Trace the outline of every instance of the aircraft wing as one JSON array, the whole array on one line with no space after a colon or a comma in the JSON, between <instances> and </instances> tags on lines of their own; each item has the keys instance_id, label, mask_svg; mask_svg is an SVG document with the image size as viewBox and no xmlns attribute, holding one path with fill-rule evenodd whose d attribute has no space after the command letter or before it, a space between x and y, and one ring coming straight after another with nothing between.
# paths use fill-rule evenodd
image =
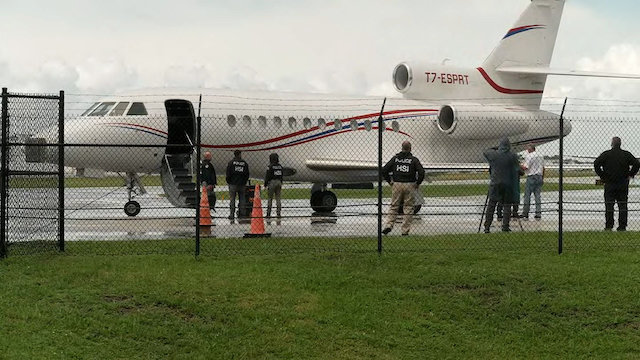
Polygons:
<instances>
[{"instance_id":1,"label":"aircraft wing","mask_svg":"<svg viewBox=\"0 0 640 360\"><path fill-rule=\"evenodd\" d=\"M319 158L317 159L310 159L306 160L306 165L309 169L317 171L365 171L363 170L376 171L378 168L378 163L374 161L346 160L334 159L325 159ZM430 173L445 172L460 172L489 171L488 163L434 163L432 164L423 164L425 171ZM593 170L593 164L581 163L583 164L563 164L563 170ZM545 165L545 169L559 169L559 164L549 164Z\"/></svg>"},{"instance_id":2,"label":"aircraft wing","mask_svg":"<svg viewBox=\"0 0 640 360\"><path fill-rule=\"evenodd\" d=\"M496 69L496 71L506 73L524 74L543 75L552 75L575 76L598 77L611 78L640 79L640 75L630 74L623 74L599 72L581 71L572 70L554 69L541 67L519 66L501 66Z\"/></svg>"}]
</instances>

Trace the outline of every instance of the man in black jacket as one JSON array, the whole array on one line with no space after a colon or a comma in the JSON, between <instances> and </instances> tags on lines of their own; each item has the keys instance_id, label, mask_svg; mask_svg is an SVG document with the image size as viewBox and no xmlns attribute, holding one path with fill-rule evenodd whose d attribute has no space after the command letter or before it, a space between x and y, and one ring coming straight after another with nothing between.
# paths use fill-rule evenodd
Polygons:
<instances>
[{"instance_id":1,"label":"man in black jacket","mask_svg":"<svg viewBox=\"0 0 640 360\"><path fill-rule=\"evenodd\" d=\"M239 196L239 207L241 208L246 204L245 193L245 187L249 178L249 167L246 161L241 158L241 150L234 150L234 158L230 161L228 163L226 171L226 180L229 188L230 204L230 212L229 219L233 220L235 216L235 205L236 194Z\"/></svg>"},{"instance_id":2,"label":"man in black jacket","mask_svg":"<svg viewBox=\"0 0 640 360\"><path fill-rule=\"evenodd\" d=\"M211 162L212 156L211 152L207 151L204 154L204 159L201 165L201 181L203 186L206 186L209 205L210 209L215 209L216 197L214 191L217 181L215 169Z\"/></svg>"},{"instance_id":3,"label":"man in black jacket","mask_svg":"<svg viewBox=\"0 0 640 360\"><path fill-rule=\"evenodd\" d=\"M613 137L611 143L611 150L604 151L594 162L595 171L604 183L605 215L606 221L604 229L608 231L612 230L614 223L614 203L617 202L619 211L618 231L625 231L627 226L628 208L627 204L628 200L629 180L637 174L640 168L640 162L629 152L621 149L621 139L618 137Z\"/></svg>"},{"instance_id":4,"label":"man in black jacket","mask_svg":"<svg viewBox=\"0 0 640 360\"><path fill-rule=\"evenodd\" d=\"M283 177L283 168L279 161L279 157L277 153L273 153L269 155L270 162L265 177L265 186L268 190L267 218L271 217L272 202L275 195L276 205L276 210L277 218L281 218L281 193Z\"/></svg>"},{"instance_id":5,"label":"man in black jacket","mask_svg":"<svg viewBox=\"0 0 640 360\"><path fill-rule=\"evenodd\" d=\"M408 235L410 228L414 210L414 205L415 193L424 179L425 173L423 166L417 158L411 154L411 144L408 140L402 143L402 151L394 156L382 169L384 179L392 185L392 194L391 207L387 219L385 229L381 232L386 235L391 231L395 223L397 217L400 204L404 202L404 220L402 226L402 236Z\"/></svg>"},{"instance_id":6,"label":"man in black jacket","mask_svg":"<svg viewBox=\"0 0 640 360\"><path fill-rule=\"evenodd\" d=\"M506 232L511 231L509 226L511 209L513 203L514 183L513 179L517 178L517 168L519 168L519 164L517 156L510 150L510 143L507 138L503 138L500 142L498 149L489 149L483 152L484 156L489 163L490 169L490 176L489 199L484 226L484 232L489 233L497 202L503 206L502 231Z\"/></svg>"}]
</instances>

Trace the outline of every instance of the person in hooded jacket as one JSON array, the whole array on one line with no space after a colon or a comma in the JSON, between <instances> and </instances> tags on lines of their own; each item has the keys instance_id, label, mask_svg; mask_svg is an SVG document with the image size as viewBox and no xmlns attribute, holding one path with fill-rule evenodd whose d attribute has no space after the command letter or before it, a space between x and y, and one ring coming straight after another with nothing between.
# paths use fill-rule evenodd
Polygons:
<instances>
[{"instance_id":1,"label":"person in hooded jacket","mask_svg":"<svg viewBox=\"0 0 640 360\"><path fill-rule=\"evenodd\" d=\"M617 201L619 212L619 219L617 231L626 231L628 216L628 208L627 204L630 178L634 177L638 172L640 168L640 163L637 158L627 151L621 149L621 139L618 137L613 137L611 143L611 149L603 152L594 162L594 170L604 183L605 217L605 230L608 231L612 230L614 223L614 205Z\"/></svg>"},{"instance_id":2,"label":"person in hooded jacket","mask_svg":"<svg viewBox=\"0 0 640 360\"><path fill-rule=\"evenodd\" d=\"M283 168L279 161L279 157L277 153L272 153L269 157L270 162L265 177L265 187L267 188L268 192L267 218L271 218L272 202L275 195L276 202L276 212L277 218L281 218L281 193L283 177Z\"/></svg>"},{"instance_id":3,"label":"person in hooded jacket","mask_svg":"<svg viewBox=\"0 0 640 360\"><path fill-rule=\"evenodd\" d=\"M402 236L408 235L410 228L414 210L414 205L415 193L424 179L425 173L423 166L420 162L411 152L411 143L405 140L402 144L402 151L394 156L382 169L384 179L392 185L392 194L391 207L387 219L385 227L382 233L386 235L391 231L395 223L397 217L400 204L404 202L404 218L402 226Z\"/></svg>"},{"instance_id":4,"label":"person in hooded jacket","mask_svg":"<svg viewBox=\"0 0 640 360\"><path fill-rule=\"evenodd\" d=\"M497 203L501 203L503 207L502 231L506 232L511 231L509 226L511 210L514 196L514 179L518 178L517 169L519 166L518 158L511 150L510 143L507 138L502 138L497 149L494 148L483 151L483 155L488 162L491 169L490 178L491 178L489 200L486 213L487 214L484 225L484 232L489 233L495 210Z\"/></svg>"},{"instance_id":5,"label":"person in hooded jacket","mask_svg":"<svg viewBox=\"0 0 640 360\"><path fill-rule=\"evenodd\" d=\"M512 198L510 199L511 207L511 211L510 215L513 219L519 217L518 210L519 212L520 194L520 179L524 172L521 167L522 166L517 166L515 174L515 178L513 179L512 194ZM502 221L503 215L503 204L500 202L498 202L496 212L498 221Z\"/></svg>"}]
</instances>

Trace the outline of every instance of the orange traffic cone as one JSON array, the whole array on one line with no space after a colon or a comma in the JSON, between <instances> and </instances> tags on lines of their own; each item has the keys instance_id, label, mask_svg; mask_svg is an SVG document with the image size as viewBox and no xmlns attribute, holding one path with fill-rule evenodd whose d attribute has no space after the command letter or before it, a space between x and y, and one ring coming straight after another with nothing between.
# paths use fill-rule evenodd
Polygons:
<instances>
[{"instance_id":1,"label":"orange traffic cone","mask_svg":"<svg viewBox=\"0 0 640 360\"><path fill-rule=\"evenodd\" d=\"M203 185L200 204L200 212L199 210L200 218L200 226L208 226L208 227L212 226L211 215L206 186Z\"/></svg>"},{"instance_id":2,"label":"orange traffic cone","mask_svg":"<svg viewBox=\"0 0 640 360\"><path fill-rule=\"evenodd\" d=\"M245 233L243 237L247 238L270 237L272 233L265 233L264 221L261 202L260 189L260 185L256 183L254 192L253 203L253 207L251 217L251 224L250 233Z\"/></svg>"}]
</instances>

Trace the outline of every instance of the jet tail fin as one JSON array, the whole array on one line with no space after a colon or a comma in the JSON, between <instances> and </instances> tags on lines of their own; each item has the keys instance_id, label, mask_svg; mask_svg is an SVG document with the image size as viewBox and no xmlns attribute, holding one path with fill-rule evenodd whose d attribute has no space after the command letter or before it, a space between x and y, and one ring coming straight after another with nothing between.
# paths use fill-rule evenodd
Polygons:
<instances>
[{"instance_id":1,"label":"jet tail fin","mask_svg":"<svg viewBox=\"0 0 640 360\"><path fill-rule=\"evenodd\" d=\"M479 69L483 75L508 88L517 89L530 89L516 98L511 97L509 101L517 105L536 107L540 104L547 77L547 73L533 72L521 72L497 71L501 68L523 67L536 68L548 68L551 60L564 7L565 0L533 0L521 15L512 28L508 30L498 45L488 57Z\"/></svg>"},{"instance_id":2,"label":"jet tail fin","mask_svg":"<svg viewBox=\"0 0 640 360\"><path fill-rule=\"evenodd\" d=\"M501 40L499 44L481 66L488 72L501 66L530 66L547 67L550 63L557 36L565 0L532 0L530 4L513 26Z\"/></svg>"}]
</instances>

